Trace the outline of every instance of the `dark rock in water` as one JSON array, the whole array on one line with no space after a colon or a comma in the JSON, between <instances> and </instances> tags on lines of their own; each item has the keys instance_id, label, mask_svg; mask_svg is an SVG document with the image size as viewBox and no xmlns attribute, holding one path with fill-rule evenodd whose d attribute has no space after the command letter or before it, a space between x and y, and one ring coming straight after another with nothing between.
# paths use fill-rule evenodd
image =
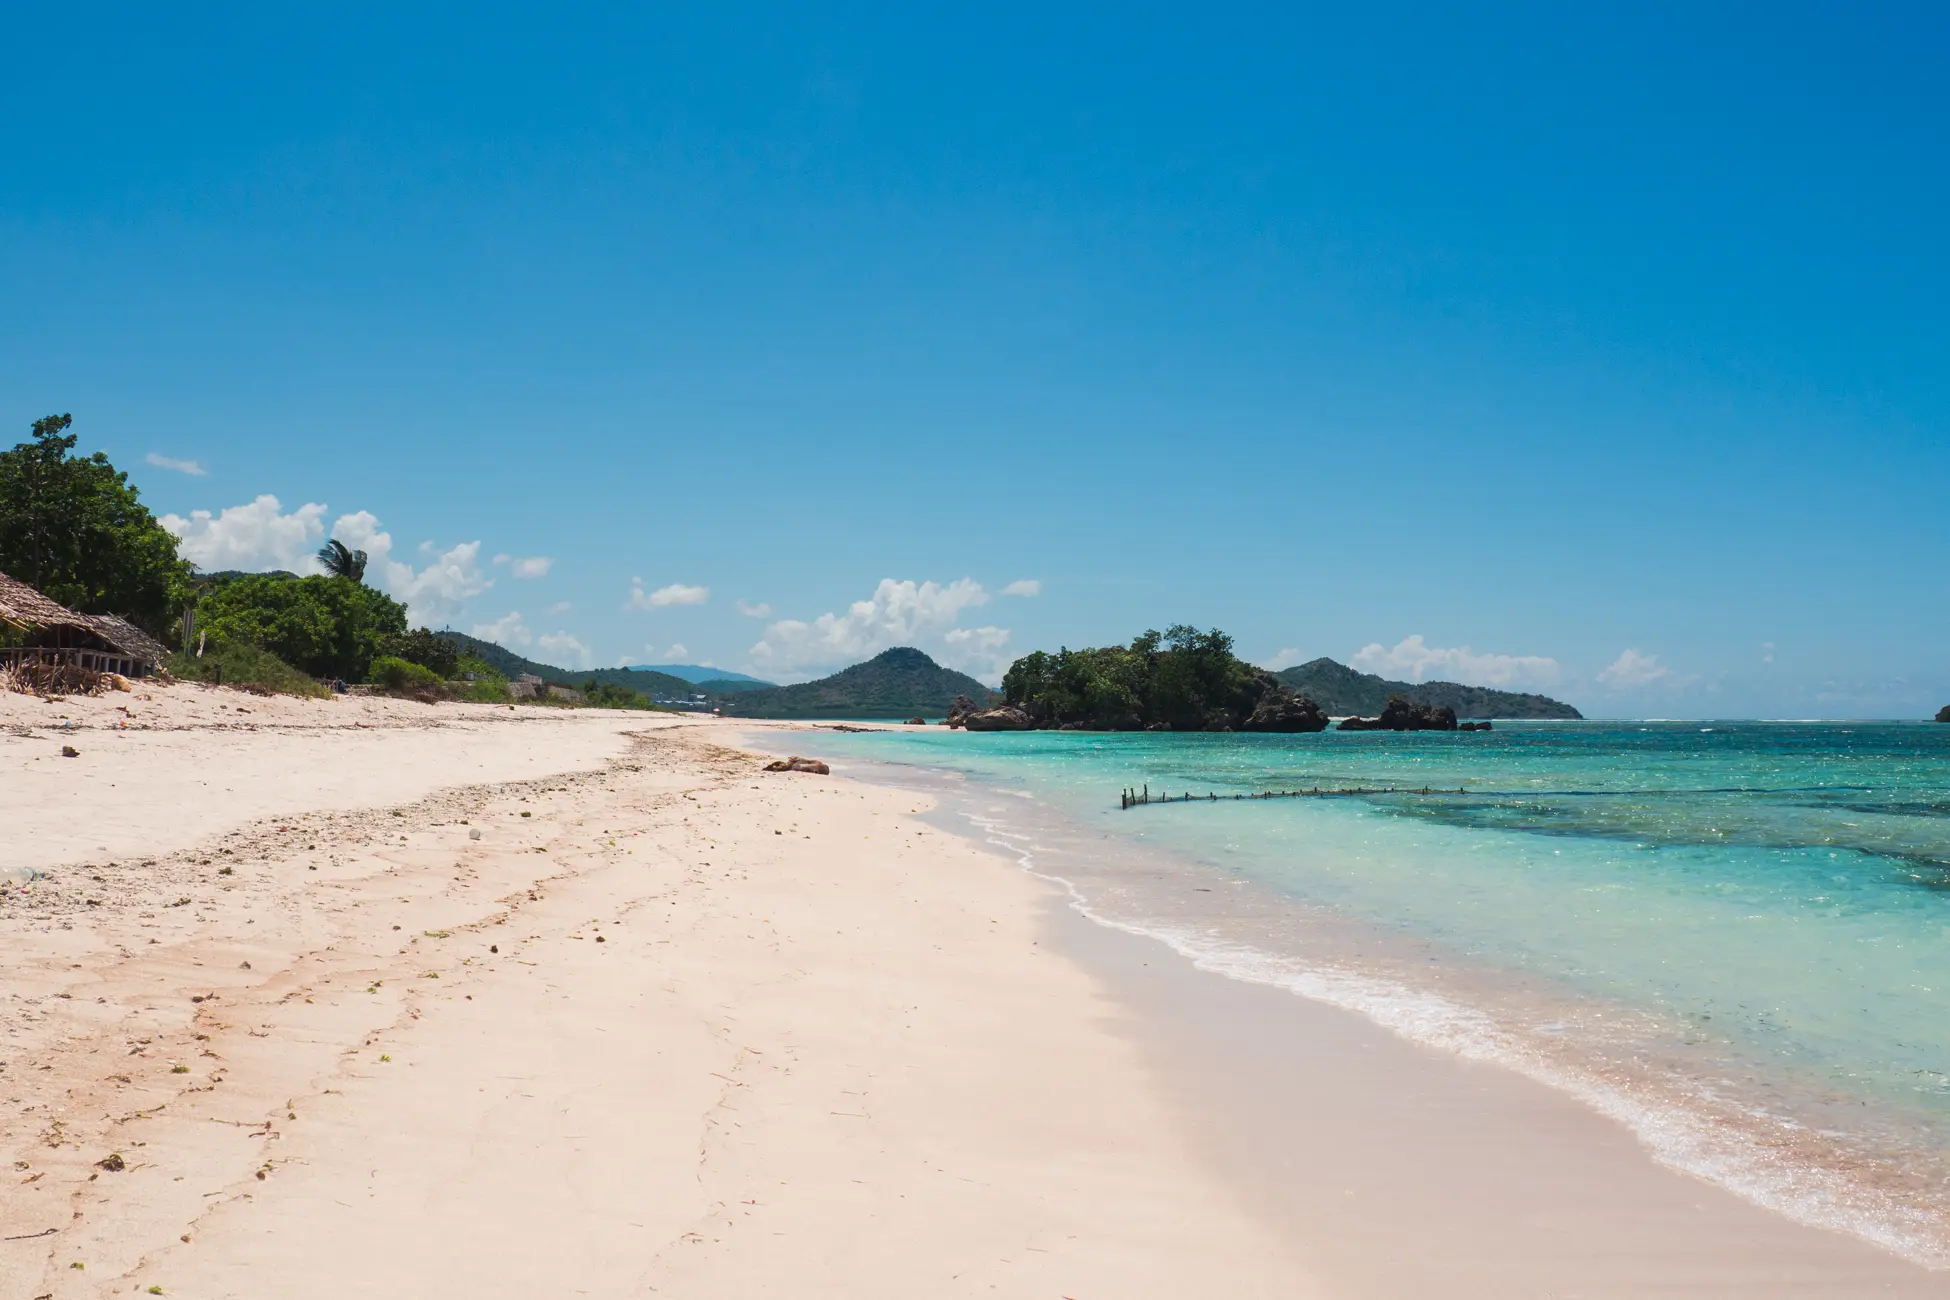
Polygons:
<instances>
[{"instance_id":1,"label":"dark rock in water","mask_svg":"<svg viewBox=\"0 0 1950 1300\"><path fill-rule=\"evenodd\" d=\"M1458 724L1453 709L1447 706L1432 706L1398 695L1391 698L1379 718L1349 717L1338 724L1337 729L1351 731L1422 731L1489 730L1489 722Z\"/></svg>"},{"instance_id":2,"label":"dark rock in water","mask_svg":"<svg viewBox=\"0 0 1950 1300\"><path fill-rule=\"evenodd\" d=\"M926 726L926 719L918 716L907 719L904 725L915 725Z\"/></svg>"},{"instance_id":3,"label":"dark rock in water","mask_svg":"<svg viewBox=\"0 0 1950 1300\"><path fill-rule=\"evenodd\" d=\"M1277 696L1269 695L1263 698L1242 724L1242 730L1253 732L1280 732L1284 733L1317 732L1325 730L1329 722L1327 717L1309 697L1284 692Z\"/></svg>"},{"instance_id":4,"label":"dark rock in water","mask_svg":"<svg viewBox=\"0 0 1950 1300\"><path fill-rule=\"evenodd\" d=\"M1389 700L1378 720L1379 728L1397 731L1456 730L1458 726L1454 710L1447 706L1433 706L1417 702L1405 696L1397 695Z\"/></svg>"},{"instance_id":5,"label":"dark rock in water","mask_svg":"<svg viewBox=\"0 0 1950 1300\"><path fill-rule=\"evenodd\" d=\"M1012 706L1004 706L971 713L962 718L962 726L971 731L1009 731L1034 729L1036 724L1026 711Z\"/></svg>"},{"instance_id":6,"label":"dark rock in water","mask_svg":"<svg viewBox=\"0 0 1950 1300\"><path fill-rule=\"evenodd\" d=\"M1936 714L1935 721L1941 723L1950 723L1950 705L1947 705Z\"/></svg>"}]
</instances>

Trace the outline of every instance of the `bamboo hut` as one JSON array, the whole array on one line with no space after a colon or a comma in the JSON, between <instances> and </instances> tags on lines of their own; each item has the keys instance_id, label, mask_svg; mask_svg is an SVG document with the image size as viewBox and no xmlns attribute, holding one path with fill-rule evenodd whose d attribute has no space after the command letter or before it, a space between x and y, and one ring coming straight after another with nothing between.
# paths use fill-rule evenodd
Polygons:
<instances>
[{"instance_id":1,"label":"bamboo hut","mask_svg":"<svg viewBox=\"0 0 1950 1300\"><path fill-rule=\"evenodd\" d=\"M0 663L43 663L71 665L96 672L112 672L133 678L153 674L168 652L159 642L117 615L85 615L54 602L29 585L0 572L0 624L7 635L0 637Z\"/></svg>"}]
</instances>

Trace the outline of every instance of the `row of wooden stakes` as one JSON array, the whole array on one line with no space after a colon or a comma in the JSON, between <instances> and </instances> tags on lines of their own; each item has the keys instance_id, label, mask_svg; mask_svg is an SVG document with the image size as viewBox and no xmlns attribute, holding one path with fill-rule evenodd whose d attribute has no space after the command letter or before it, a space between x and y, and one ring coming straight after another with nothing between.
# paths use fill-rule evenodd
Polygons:
<instances>
[{"instance_id":1,"label":"row of wooden stakes","mask_svg":"<svg viewBox=\"0 0 1950 1300\"><path fill-rule=\"evenodd\" d=\"M1140 787L1122 789L1120 800L1120 809L1157 804L1230 800L1258 800L1282 798L1334 797L1385 795L1431 795L1466 794L1465 788L1459 787L1453 791L1425 786L1419 789L1392 787L1385 788L1345 787L1326 789L1316 787L1309 790L1277 791L1223 795L1211 792L1202 796L1187 792L1174 797L1168 793L1151 796L1147 783Z\"/></svg>"}]
</instances>

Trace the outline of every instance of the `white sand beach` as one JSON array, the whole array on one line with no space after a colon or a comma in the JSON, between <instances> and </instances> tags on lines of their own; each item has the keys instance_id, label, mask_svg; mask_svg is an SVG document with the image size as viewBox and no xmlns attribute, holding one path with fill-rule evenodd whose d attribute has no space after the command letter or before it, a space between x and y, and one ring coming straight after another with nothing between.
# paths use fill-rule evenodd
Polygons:
<instances>
[{"instance_id":1,"label":"white sand beach","mask_svg":"<svg viewBox=\"0 0 1950 1300\"><path fill-rule=\"evenodd\" d=\"M735 739L789 750L789 729L607 711L270 698L183 685L54 702L0 695L0 868L42 869L47 877L0 895L1 1300L149 1293L188 1297L903 1296L1943 1296L1950 1283L1848 1236L1802 1228L1653 1162L1622 1129L1537 1085L1405 1044L1350 1015L1193 971L1158 945L1090 927L1056 886L925 820L921 797L836 774L772 773Z\"/></svg>"}]
</instances>

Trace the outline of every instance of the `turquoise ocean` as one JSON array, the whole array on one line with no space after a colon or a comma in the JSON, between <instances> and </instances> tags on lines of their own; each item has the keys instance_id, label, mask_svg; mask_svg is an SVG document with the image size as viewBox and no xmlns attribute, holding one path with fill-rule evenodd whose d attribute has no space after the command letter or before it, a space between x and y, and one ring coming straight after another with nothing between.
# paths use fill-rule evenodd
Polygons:
<instances>
[{"instance_id":1,"label":"turquoise ocean","mask_svg":"<svg viewBox=\"0 0 1950 1300\"><path fill-rule=\"evenodd\" d=\"M1571 1092L1630 1126L1655 1155L1804 1221L1851 1231L1936 1268L1950 1266L1950 726L1894 723L1499 723L1493 733L1325 733L1314 735L972 734L935 727L794 737L852 775L928 788L941 796L942 818L1014 853L1025 867L1064 882L1081 911L1101 922L1155 937L1205 968L1343 1006L1438 1049L1501 1063ZM1215 797L1121 809L1121 790ZM1299 798L1237 798L1271 791L1308 791Z\"/></svg>"}]
</instances>

